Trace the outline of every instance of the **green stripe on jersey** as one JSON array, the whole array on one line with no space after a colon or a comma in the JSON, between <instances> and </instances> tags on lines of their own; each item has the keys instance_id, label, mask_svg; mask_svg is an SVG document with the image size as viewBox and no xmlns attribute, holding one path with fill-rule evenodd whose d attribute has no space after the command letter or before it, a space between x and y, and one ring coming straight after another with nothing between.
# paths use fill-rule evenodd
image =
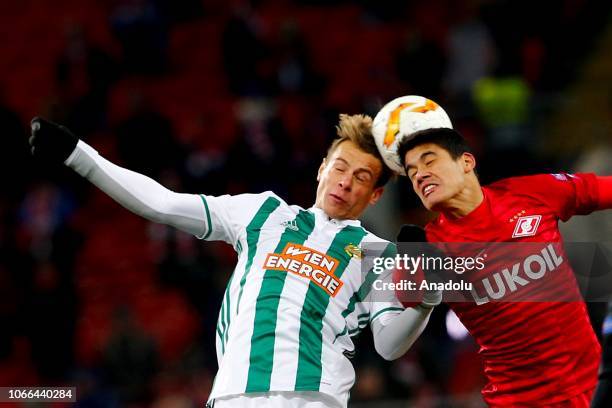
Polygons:
<instances>
[{"instance_id":1,"label":"green stripe on jersey","mask_svg":"<svg viewBox=\"0 0 612 408\"><path fill-rule=\"evenodd\" d=\"M300 318L299 352L295 386L295 391L315 391L319 390L322 372L322 354L323 320L331 297L322 289L310 281ZM362 227L347 226L337 233L326 254L340 261L335 271L335 277L340 278L351 260L351 255L343 249L350 244L358 246L367 233Z\"/></svg>"},{"instance_id":2,"label":"green stripe on jersey","mask_svg":"<svg viewBox=\"0 0 612 408\"><path fill-rule=\"evenodd\" d=\"M227 345L228 335L230 325L231 313L231 307L230 294L231 286L234 275L233 273L227 285L224 301L225 311L225 321L223 330L224 334L222 339L223 349Z\"/></svg>"},{"instance_id":3,"label":"green stripe on jersey","mask_svg":"<svg viewBox=\"0 0 612 408\"><path fill-rule=\"evenodd\" d=\"M217 326L217 331L219 335L221 342L221 351L223 355L225 351L225 346L227 342L227 331L229 330L230 312L230 289L233 278L235 274L234 272L230 277L230 278L227 284L222 303L221 308L218 319Z\"/></svg>"},{"instance_id":4,"label":"green stripe on jersey","mask_svg":"<svg viewBox=\"0 0 612 408\"><path fill-rule=\"evenodd\" d=\"M207 223L208 232L201 238L205 240L210 236L210 235L212 231L212 226L210 213L208 205L204 195L201 194L200 196L204 204L206 213Z\"/></svg>"},{"instance_id":5,"label":"green stripe on jersey","mask_svg":"<svg viewBox=\"0 0 612 408\"><path fill-rule=\"evenodd\" d=\"M264 202L251 221L246 228L247 237L246 240L248 255L247 261L245 265L245 271L240 281L239 295L237 301L237 314L239 311L240 303L245 283L251 268L254 257L257 251L257 245L262 227L273 211L277 209L280 204L279 200L273 197L269 197Z\"/></svg>"},{"instance_id":6,"label":"green stripe on jersey","mask_svg":"<svg viewBox=\"0 0 612 408\"><path fill-rule=\"evenodd\" d=\"M357 302L360 302L364 300L371 290L373 283L379 275L374 272L372 267L366 275L364 281L360 287L351 297L348 304L347 308L342 312L342 316L345 318L354 311ZM387 257L393 257L396 255L397 251L395 244L389 243L383 252L381 253L380 257L386 258Z\"/></svg>"},{"instance_id":7,"label":"green stripe on jersey","mask_svg":"<svg viewBox=\"0 0 612 408\"><path fill-rule=\"evenodd\" d=\"M251 345L247 383L245 392L269 392L273 365L274 348L278 306L287 274L285 271L265 270L260 291L257 298ZM286 227L274 252L280 254L288 243L303 244L314 229L314 214L301 210L295 219L297 231Z\"/></svg>"},{"instance_id":8,"label":"green stripe on jersey","mask_svg":"<svg viewBox=\"0 0 612 408\"><path fill-rule=\"evenodd\" d=\"M219 335L221 344L221 353L224 354L225 352L224 336L225 332L225 324L224 320L225 310L225 297L222 303L220 313L218 318L217 327L217 331ZM226 291L229 289L228 287Z\"/></svg>"}]
</instances>

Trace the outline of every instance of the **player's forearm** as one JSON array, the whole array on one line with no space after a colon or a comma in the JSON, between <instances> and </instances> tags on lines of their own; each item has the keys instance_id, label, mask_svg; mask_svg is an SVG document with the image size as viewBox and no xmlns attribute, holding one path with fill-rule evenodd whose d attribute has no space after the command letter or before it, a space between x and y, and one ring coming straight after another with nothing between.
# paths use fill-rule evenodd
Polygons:
<instances>
[{"instance_id":1,"label":"player's forearm","mask_svg":"<svg viewBox=\"0 0 612 408\"><path fill-rule=\"evenodd\" d=\"M408 308L403 311L384 324L379 319L372 322L372 329L376 351L387 360L393 360L402 356L413 344L423 331L426 326L433 309L418 306L414 308Z\"/></svg>"},{"instance_id":2,"label":"player's forearm","mask_svg":"<svg viewBox=\"0 0 612 408\"><path fill-rule=\"evenodd\" d=\"M120 167L103 158L91 147L82 141L79 141L73 153L66 159L65 164L90 181L120 204L129 210L152 221L170 225L195 235L199 235L205 232L206 226L203 220L204 211L202 202L199 196L190 194L181 194L170 191L152 179L143 175Z\"/></svg>"},{"instance_id":3,"label":"player's forearm","mask_svg":"<svg viewBox=\"0 0 612 408\"><path fill-rule=\"evenodd\" d=\"M608 209L612 209L612 176L598 176L597 178L599 195L598 206L598 210Z\"/></svg>"}]
</instances>

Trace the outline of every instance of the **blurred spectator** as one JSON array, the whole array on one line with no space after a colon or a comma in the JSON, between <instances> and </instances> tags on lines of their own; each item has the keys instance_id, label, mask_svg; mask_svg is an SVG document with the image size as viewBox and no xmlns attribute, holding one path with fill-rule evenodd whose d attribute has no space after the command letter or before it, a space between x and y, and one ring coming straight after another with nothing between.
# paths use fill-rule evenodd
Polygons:
<instances>
[{"instance_id":1,"label":"blurred spectator","mask_svg":"<svg viewBox=\"0 0 612 408\"><path fill-rule=\"evenodd\" d=\"M9 253L5 250L3 239L0 238L0 326L4 328L0 333L0 361L3 361L9 357L13 351L13 342L14 338L17 334L16 325L18 317L18 307L22 300L22 293L18 291L13 278L13 271L12 269L15 265L11 262Z\"/></svg>"},{"instance_id":2,"label":"blurred spectator","mask_svg":"<svg viewBox=\"0 0 612 408\"><path fill-rule=\"evenodd\" d=\"M454 3L456 23L449 31L448 40L448 64L444 82L448 94L460 116L470 112L464 112L471 100L471 92L475 82L490 73L491 68L497 57L497 53L494 42L486 25L479 19L477 6L473 3L464 3Z\"/></svg>"},{"instance_id":3,"label":"blurred spectator","mask_svg":"<svg viewBox=\"0 0 612 408\"><path fill-rule=\"evenodd\" d=\"M0 149L0 179L2 182L4 198L16 199L24 189L29 178L30 162L29 147L27 143L26 131L22 122L18 115L5 103L4 90L0 86L0 128L2 132L3 145ZM13 169L17 163L20 167L19 172Z\"/></svg>"},{"instance_id":4,"label":"blurred spectator","mask_svg":"<svg viewBox=\"0 0 612 408\"><path fill-rule=\"evenodd\" d=\"M111 22L114 33L122 46L124 70L127 74L155 75L165 73L167 69L167 46L168 40L165 22L154 1L150 0L121 0L112 13Z\"/></svg>"},{"instance_id":5,"label":"blurred spectator","mask_svg":"<svg viewBox=\"0 0 612 408\"><path fill-rule=\"evenodd\" d=\"M68 218L74 210L74 203L71 198L56 186L45 182L31 188L24 198L19 211L19 241L22 245L21 249L36 261L43 262L49 260L53 255L53 238L64 228Z\"/></svg>"},{"instance_id":6,"label":"blurred spectator","mask_svg":"<svg viewBox=\"0 0 612 408\"><path fill-rule=\"evenodd\" d=\"M282 122L277 116L274 104L267 100L261 99L243 99L237 111L240 123L240 135L228 154L228 170L235 172L230 175L229 179L243 183L235 186L238 192L252 191L257 192L272 190L282 196L286 194L292 179L289 166L292 156L291 141L286 137Z\"/></svg>"},{"instance_id":7,"label":"blurred spectator","mask_svg":"<svg viewBox=\"0 0 612 408\"><path fill-rule=\"evenodd\" d=\"M62 100L69 106L69 113L65 123L78 134L85 135L105 125L109 89L118 76L117 64L107 52L91 43L82 26L71 25L66 28L65 39L65 47L57 62L56 77Z\"/></svg>"},{"instance_id":8,"label":"blurred spectator","mask_svg":"<svg viewBox=\"0 0 612 408\"><path fill-rule=\"evenodd\" d=\"M223 66L227 76L231 92L238 95L263 95L268 93L269 84L265 83L271 78L261 78L260 64L269 53L262 37L262 24L255 11L251 8L249 0L243 0L234 5L231 18L227 22L222 34L222 52Z\"/></svg>"},{"instance_id":9,"label":"blurred spectator","mask_svg":"<svg viewBox=\"0 0 612 408\"><path fill-rule=\"evenodd\" d=\"M533 88L539 84L542 74L546 51L544 42L536 33L535 35L527 36L521 44L520 57L523 62L522 67L522 75L530 86Z\"/></svg>"},{"instance_id":10,"label":"blurred spectator","mask_svg":"<svg viewBox=\"0 0 612 408\"><path fill-rule=\"evenodd\" d=\"M204 112L193 119L188 129L183 131L182 139L185 144L185 155L184 166L185 176L182 181L186 184L183 191L203 192L213 195L225 194L227 181L226 172L227 151L221 143L225 143L227 140L221 127L228 125L227 120L235 120L231 117L223 118L210 112Z\"/></svg>"},{"instance_id":11,"label":"blurred spectator","mask_svg":"<svg viewBox=\"0 0 612 408\"><path fill-rule=\"evenodd\" d=\"M364 365L360 367L359 374L356 378L356 382L352 395L353 399L359 401L372 401L379 400L387 395L386 385L385 383L384 374L381 368L377 365L372 364L370 365Z\"/></svg>"},{"instance_id":12,"label":"blurred spectator","mask_svg":"<svg viewBox=\"0 0 612 408\"><path fill-rule=\"evenodd\" d=\"M188 22L202 17L204 13L203 1L199 0L183 0L179 1L171 0L156 0L156 3L159 8L159 13L165 17L169 22L174 24Z\"/></svg>"},{"instance_id":13,"label":"blurred spectator","mask_svg":"<svg viewBox=\"0 0 612 408\"><path fill-rule=\"evenodd\" d=\"M323 89L323 82L321 77L313 70L307 45L297 24L293 21L285 21L282 25L280 32L280 42L278 52L280 59L277 72L277 77L278 87L281 93L301 94L303 96L320 93Z\"/></svg>"},{"instance_id":14,"label":"blurred spectator","mask_svg":"<svg viewBox=\"0 0 612 408\"><path fill-rule=\"evenodd\" d=\"M76 315L76 298L73 279L74 263L81 238L69 225L67 221L74 208L71 200L56 187L48 184L41 184L25 196L19 214L18 249L23 256L19 280L26 293L23 314L20 318L23 332L27 334L31 342L32 354L41 378L49 380L62 380L73 365L74 331Z\"/></svg>"},{"instance_id":15,"label":"blurred spectator","mask_svg":"<svg viewBox=\"0 0 612 408\"><path fill-rule=\"evenodd\" d=\"M400 20L406 15L402 12L406 10L406 2L402 0L389 0L382 2L363 0L359 0L358 3L363 9L365 19L381 23L386 23ZM319 3L325 4L330 3L323 1Z\"/></svg>"},{"instance_id":16,"label":"blurred spectator","mask_svg":"<svg viewBox=\"0 0 612 408\"><path fill-rule=\"evenodd\" d=\"M406 94L415 94L424 95L435 100L440 100L442 78L446 69L446 56L433 37L427 35L427 32L423 32L416 30L409 30L406 34L404 44L396 58L396 67L398 76L406 85Z\"/></svg>"},{"instance_id":17,"label":"blurred spectator","mask_svg":"<svg viewBox=\"0 0 612 408\"><path fill-rule=\"evenodd\" d=\"M121 406L116 393L104 386L97 372L85 370L77 370L74 375L71 382L77 389L78 395L74 408L119 408Z\"/></svg>"},{"instance_id":18,"label":"blurred spectator","mask_svg":"<svg viewBox=\"0 0 612 408\"><path fill-rule=\"evenodd\" d=\"M159 359L157 347L152 337L142 331L135 322L131 310L126 307L120 307L115 310L112 325L112 334L103 352L103 364L109 384L118 390L120 399L124 403L150 403L152 399L151 384L157 373L159 365Z\"/></svg>"},{"instance_id":19,"label":"blurred spectator","mask_svg":"<svg viewBox=\"0 0 612 408\"><path fill-rule=\"evenodd\" d=\"M64 380L73 366L74 342L74 332L76 316L76 299L71 271L60 268L57 262L42 262L34 264L33 279L24 316L24 329L30 338L33 358L43 383Z\"/></svg>"},{"instance_id":20,"label":"blurred spectator","mask_svg":"<svg viewBox=\"0 0 612 408\"><path fill-rule=\"evenodd\" d=\"M117 146L120 157L124 165L134 171L146 174L152 177L157 177L164 168L177 167L182 161L182 150L173 133L172 124L168 118L154 109L146 98L140 92L136 91L130 97L130 107L131 111L129 117L117 125L115 132L117 136ZM146 154L142 153L146 150Z\"/></svg>"},{"instance_id":21,"label":"blurred spectator","mask_svg":"<svg viewBox=\"0 0 612 408\"><path fill-rule=\"evenodd\" d=\"M532 137L529 127L529 105L531 94L529 86L523 78L511 67L515 65L508 63L500 64L494 75L480 79L474 84L473 97L480 120L486 131L486 157L483 157L483 173L493 180L520 174L528 174L537 171L537 166L534 160L534 145L529 142ZM514 164L519 157L521 161L521 168L517 173Z\"/></svg>"},{"instance_id":22,"label":"blurred spectator","mask_svg":"<svg viewBox=\"0 0 612 408\"><path fill-rule=\"evenodd\" d=\"M475 83L473 95L480 119L491 133L489 148L495 151L517 148L524 144L526 136L525 127L528 121L530 90L528 85L520 75L500 71L494 76L482 78Z\"/></svg>"}]
</instances>

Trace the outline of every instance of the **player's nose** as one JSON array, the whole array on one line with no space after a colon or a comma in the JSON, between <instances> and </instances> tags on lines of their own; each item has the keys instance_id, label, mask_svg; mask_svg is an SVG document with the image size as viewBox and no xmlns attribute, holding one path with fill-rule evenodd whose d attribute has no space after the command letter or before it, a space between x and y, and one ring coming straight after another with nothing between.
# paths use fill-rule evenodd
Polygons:
<instances>
[{"instance_id":1,"label":"player's nose","mask_svg":"<svg viewBox=\"0 0 612 408\"><path fill-rule=\"evenodd\" d=\"M341 175L339 179L338 180L338 185L343 189L345 189L350 190L352 186L352 175L346 173L342 175Z\"/></svg>"},{"instance_id":2,"label":"player's nose","mask_svg":"<svg viewBox=\"0 0 612 408\"><path fill-rule=\"evenodd\" d=\"M423 169L419 169L415 175L414 179L419 187L423 182L424 182L428 180L431 176L431 174L427 171Z\"/></svg>"}]
</instances>

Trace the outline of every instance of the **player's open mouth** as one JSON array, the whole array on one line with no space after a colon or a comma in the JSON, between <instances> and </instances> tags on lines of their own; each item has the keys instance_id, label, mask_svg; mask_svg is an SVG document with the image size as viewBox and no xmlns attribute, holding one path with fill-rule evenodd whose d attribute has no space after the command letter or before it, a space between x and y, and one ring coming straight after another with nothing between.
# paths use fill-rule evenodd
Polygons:
<instances>
[{"instance_id":1,"label":"player's open mouth","mask_svg":"<svg viewBox=\"0 0 612 408\"><path fill-rule=\"evenodd\" d=\"M437 185L435 184L429 184L422 188L422 193L424 197L427 197L436 189Z\"/></svg>"}]
</instances>

